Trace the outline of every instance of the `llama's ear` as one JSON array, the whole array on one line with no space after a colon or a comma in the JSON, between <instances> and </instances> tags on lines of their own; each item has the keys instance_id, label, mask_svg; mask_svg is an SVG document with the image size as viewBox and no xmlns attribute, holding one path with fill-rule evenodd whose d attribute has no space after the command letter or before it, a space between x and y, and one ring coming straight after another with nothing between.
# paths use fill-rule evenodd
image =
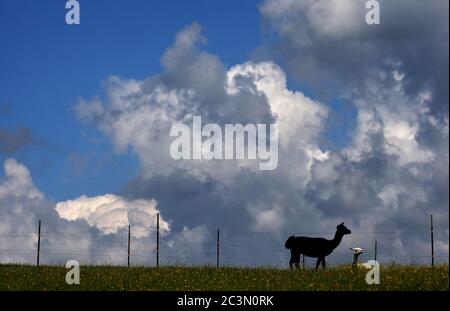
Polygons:
<instances>
[{"instance_id":1,"label":"llama's ear","mask_svg":"<svg viewBox=\"0 0 450 311\"><path fill-rule=\"evenodd\" d=\"M344 225L344 222L342 222L341 225Z\"/></svg>"}]
</instances>

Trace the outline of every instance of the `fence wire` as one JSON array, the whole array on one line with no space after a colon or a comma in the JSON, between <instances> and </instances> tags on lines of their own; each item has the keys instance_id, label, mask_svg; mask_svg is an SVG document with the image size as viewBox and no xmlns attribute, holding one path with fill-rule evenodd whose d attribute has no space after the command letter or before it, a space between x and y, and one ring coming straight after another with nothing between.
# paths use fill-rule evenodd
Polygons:
<instances>
[{"instance_id":1,"label":"fence wire","mask_svg":"<svg viewBox=\"0 0 450 311\"><path fill-rule=\"evenodd\" d=\"M332 237L335 232L295 232L245 231L224 231L218 240L211 238L206 241L179 241L171 239L170 236L160 236L158 248L155 238L146 236L128 238L129 233L122 231L96 237L92 231L77 232L71 231L50 231L44 230L39 232L0 232L0 263L33 263L38 259L41 264L61 264L72 258L84 264L101 264L124 265L155 266L158 258L159 265L178 265L237 266L263 266L286 267L290 256L284 245L286 238L291 235ZM429 238L431 231L410 231L352 232L352 237L360 238L365 236L376 237L377 245L377 251L375 255L374 242L370 245L365 245L363 254L359 257L361 262L375 258L382 263L419 264L431 264L432 256L435 263L449 263L448 255L435 252L434 257L431 252L420 254L415 249L403 250L398 254L390 254L383 249L384 242L389 245L391 240L402 236L402 240L423 237ZM353 261L353 254L349 249L349 243L343 243L333 253L326 258L328 265L349 264ZM434 230L433 235L441 240L448 240L449 230ZM316 259L305 257L304 262L306 267L313 267ZM149 233L136 230L131 228L131 232ZM211 232L210 236L215 237L217 232Z\"/></svg>"}]
</instances>

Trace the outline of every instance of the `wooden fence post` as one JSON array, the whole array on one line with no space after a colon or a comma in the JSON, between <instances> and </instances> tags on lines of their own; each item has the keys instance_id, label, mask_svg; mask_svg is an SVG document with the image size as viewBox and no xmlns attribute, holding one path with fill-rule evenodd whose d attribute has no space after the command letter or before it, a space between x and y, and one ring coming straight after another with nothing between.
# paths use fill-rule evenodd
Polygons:
<instances>
[{"instance_id":1,"label":"wooden fence post","mask_svg":"<svg viewBox=\"0 0 450 311\"><path fill-rule=\"evenodd\" d=\"M39 220L38 225L38 236L37 253L37 260L36 264L38 268L39 267L40 261L40 248L41 232L41 220Z\"/></svg>"},{"instance_id":2,"label":"wooden fence post","mask_svg":"<svg viewBox=\"0 0 450 311\"><path fill-rule=\"evenodd\" d=\"M374 255L374 259L376 262L377 258L377 240L375 240Z\"/></svg>"},{"instance_id":3,"label":"wooden fence post","mask_svg":"<svg viewBox=\"0 0 450 311\"><path fill-rule=\"evenodd\" d=\"M130 257L131 253L130 252L131 236L131 227L129 224L128 229L128 257L127 266L130 267Z\"/></svg>"},{"instance_id":4,"label":"wooden fence post","mask_svg":"<svg viewBox=\"0 0 450 311\"><path fill-rule=\"evenodd\" d=\"M156 267L159 267L159 255L160 251L159 240L159 215L161 214L157 213L157 220L156 240L157 238L156 243L157 244L156 247L157 247L156 252Z\"/></svg>"},{"instance_id":5,"label":"wooden fence post","mask_svg":"<svg viewBox=\"0 0 450 311\"><path fill-rule=\"evenodd\" d=\"M216 252L216 267L219 268L220 262L220 231L221 230L217 229L217 235Z\"/></svg>"},{"instance_id":6,"label":"wooden fence post","mask_svg":"<svg viewBox=\"0 0 450 311\"><path fill-rule=\"evenodd\" d=\"M430 215L431 235L431 254L432 266L434 266L435 256L434 255L434 234L433 219L433 215Z\"/></svg>"}]
</instances>

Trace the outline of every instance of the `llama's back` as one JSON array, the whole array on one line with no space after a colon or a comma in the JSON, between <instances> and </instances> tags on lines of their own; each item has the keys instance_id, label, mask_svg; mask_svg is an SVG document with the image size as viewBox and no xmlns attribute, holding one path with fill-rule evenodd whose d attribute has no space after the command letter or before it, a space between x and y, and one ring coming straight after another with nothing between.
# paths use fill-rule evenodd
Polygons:
<instances>
[{"instance_id":1,"label":"llama's back","mask_svg":"<svg viewBox=\"0 0 450 311\"><path fill-rule=\"evenodd\" d=\"M300 237L296 237L295 245L298 250L303 254L309 257L320 257L329 255L330 251L330 241L326 239L322 238Z\"/></svg>"}]
</instances>

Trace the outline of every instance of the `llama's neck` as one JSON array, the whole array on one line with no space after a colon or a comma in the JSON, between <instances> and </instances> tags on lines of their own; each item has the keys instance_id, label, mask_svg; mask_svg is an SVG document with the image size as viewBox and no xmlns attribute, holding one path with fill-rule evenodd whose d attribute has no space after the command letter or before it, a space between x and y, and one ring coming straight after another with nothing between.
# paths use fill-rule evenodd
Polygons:
<instances>
[{"instance_id":1,"label":"llama's neck","mask_svg":"<svg viewBox=\"0 0 450 311\"><path fill-rule=\"evenodd\" d=\"M343 237L343 234L338 232L337 230L334 237L332 240L331 240L333 248L333 249L337 247L341 242Z\"/></svg>"}]
</instances>

